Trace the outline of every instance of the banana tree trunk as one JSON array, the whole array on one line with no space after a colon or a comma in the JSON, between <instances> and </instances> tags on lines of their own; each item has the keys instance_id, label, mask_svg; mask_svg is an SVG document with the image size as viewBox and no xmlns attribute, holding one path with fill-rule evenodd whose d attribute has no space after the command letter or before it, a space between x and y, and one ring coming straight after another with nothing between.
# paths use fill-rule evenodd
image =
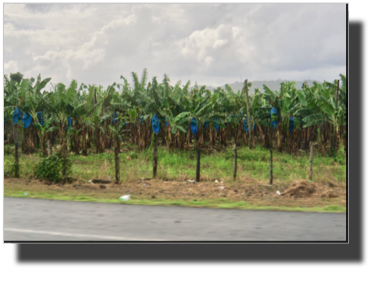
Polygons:
<instances>
[{"instance_id":1,"label":"banana tree trunk","mask_svg":"<svg viewBox=\"0 0 380 285\"><path fill-rule=\"evenodd\" d=\"M43 135L40 133L38 133L39 138L40 140L41 148L43 156L43 157L47 157L48 153L47 155L46 142L45 135Z\"/></svg>"},{"instance_id":2,"label":"banana tree trunk","mask_svg":"<svg viewBox=\"0 0 380 285\"><path fill-rule=\"evenodd\" d=\"M60 143L61 147L61 151L62 153L65 152L67 147L66 142L66 129L67 127L65 123L63 121L60 125L59 131Z\"/></svg>"},{"instance_id":3,"label":"banana tree trunk","mask_svg":"<svg viewBox=\"0 0 380 285\"><path fill-rule=\"evenodd\" d=\"M243 137L244 145L247 146L248 144L247 138L247 134L248 133L244 132Z\"/></svg>"},{"instance_id":4,"label":"banana tree trunk","mask_svg":"<svg viewBox=\"0 0 380 285\"><path fill-rule=\"evenodd\" d=\"M240 146L241 142L241 133L242 135L241 130L241 124L242 123L238 124L237 129L237 135L236 142L237 146Z\"/></svg>"},{"instance_id":5,"label":"banana tree trunk","mask_svg":"<svg viewBox=\"0 0 380 285\"><path fill-rule=\"evenodd\" d=\"M151 136L149 136L150 132L149 131L150 127L149 129L149 123L146 123L145 121L144 126L145 130L144 133L145 137L144 140L145 148L148 148L150 146L149 141L149 140Z\"/></svg>"},{"instance_id":6,"label":"banana tree trunk","mask_svg":"<svg viewBox=\"0 0 380 285\"><path fill-rule=\"evenodd\" d=\"M191 134L191 132L190 127L191 123L188 124L188 125L186 137L186 150L187 152L190 148Z\"/></svg>"},{"instance_id":7,"label":"banana tree trunk","mask_svg":"<svg viewBox=\"0 0 380 285\"><path fill-rule=\"evenodd\" d=\"M91 144L93 137L93 133L91 129L89 128L86 129L87 133L87 149L91 149Z\"/></svg>"},{"instance_id":8,"label":"banana tree trunk","mask_svg":"<svg viewBox=\"0 0 380 285\"><path fill-rule=\"evenodd\" d=\"M87 150L86 135L86 128L84 123L83 122L82 129L82 155L87 156Z\"/></svg>"},{"instance_id":9,"label":"banana tree trunk","mask_svg":"<svg viewBox=\"0 0 380 285\"><path fill-rule=\"evenodd\" d=\"M338 130L336 132L336 138L335 153L337 153L339 151L341 139L339 130L339 126L338 125Z\"/></svg>"},{"instance_id":10,"label":"banana tree trunk","mask_svg":"<svg viewBox=\"0 0 380 285\"><path fill-rule=\"evenodd\" d=\"M108 148L109 148L111 149L113 145L113 136L111 131L108 127L108 138L109 136L108 144Z\"/></svg>"},{"instance_id":11,"label":"banana tree trunk","mask_svg":"<svg viewBox=\"0 0 380 285\"><path fill-rule=\"evenodd\" d=\"M166 142L169 153L170 152L170 148L172 141L171 130L170 125L168 125L166 135Z\"/></svg>"},{"instance_id":12,"label":"banana tree trunk","mask_svg":"<svg viewBox=\"0 0 380 285\"><path fill-rule=\"evenodd\" d=\"M100 131L99 127L96 127L95 132L96 148L96 153L99 154L100 152Z\"/></svg>"},{"instance_id":13,"label":"banana tree trunk","mask_svg":"<svg viewBox=\"0 0 380 285\"><path fill-rule=\"evenodd\" d=\"M283 136L282 131L282 124L284 123L280 122L279 123L277 127L277 151L281 152L282 150L282 140Z\"/></svg>"},{"instance_id":14,"label":"banana tree trunk","mask_svg":"<svg viewBox=\"0 0 380 285\"><path fill-rule=\"evenodd\" d=\"M209 140L210 138L209 143L209 147L212 147L213 145L213 131L212 124L210 124L209 129Z\"/></svg>"},{"instance_id":15,"label":"banana tree trunk","mask_svg":"<svg viewBox=\"0 0 380 285\"><path fill-rule=\"evenodd\" d=\"M43 156L43 157L47 157L48 154L47 153L45 137L46 136L41 134L43 133L38 129L36 128L37 135L39 139L40 143ZM37 119L36 123L39 123Z\"/></svg>"}]
</instances>

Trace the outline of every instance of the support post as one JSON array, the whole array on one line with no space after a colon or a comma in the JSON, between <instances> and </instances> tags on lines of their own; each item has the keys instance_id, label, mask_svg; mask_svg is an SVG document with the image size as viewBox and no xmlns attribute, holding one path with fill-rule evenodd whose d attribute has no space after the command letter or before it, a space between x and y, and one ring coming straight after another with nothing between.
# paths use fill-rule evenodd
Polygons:
<instances>
[{"instance_id":1,"label":"support post","mask_svg":"<svg viewBox=\"0 0 380 285\"><path fill-rule=\"evenodd\" d=\"M157 176L157 137L155 133L154 135L154 141L153 158L153 178L156 178Z\"/></svg>"},{"instance_id":2,"label":"support post","mask_svg":"<svg viewBox=\"0 0 380 285\"><path fill-rule=\"evenodd\" d=\"M236 180L237 168L237 148L236 141L235 139L234 146L234 165L233 174L233 178L234 182Z\"/></svg>"},{"instance_id":3,"label":"support post","mask_svg":"<svg viewBox=\"0 0 380 285\"><path fill-rule=\"evenodd\" d=\"M197 150L197 158L196 173L196 182L199 182L200 180L200 155L201 151L198 147Z\"/></svg>"},{"instance_id":4,"label":"support post","mask_svg":"<svg viewBox=\"0 0 380 285\"><path fill-rule=\"evenodd\" d=\"M273 181L273 157L272 150L270 150L270 185L272 185Z\"/></svg>"},{"instance_id":5,"label":"support post","mask_svg":"<svg viewBox=\"0 0 380 285\"><path fill-rule=\"evenodd\" d=\"M116 184L119 184L120 182L119 160L118 154L119 152L117 145L115 148L115 174Z\"/></svg>"},{"instance_id":6,"label":"support post","mask_svg":"<svg viewBox=\"0 0 380 285\"><path fill-rule=\"evenodd\" d=\"M248 80L246 79L244 83L245 84L246 96L247 114L247 120L249 131L249 147L251 150L252 146L252 132L250 116L249 100L248 91Z\"/></svg>"},{"instance_id":7,"label":"support post","mask_svg":"<svg viewBox=\"0 0 380 285\"><path fill-rule=\"evenodd\" d=\"M313 146L315 145L311 144L310 145L310 162L309 160L310 165L309 176L309 180L312 181L312 172L313 156Z\"/></svg>"}]
</instances>

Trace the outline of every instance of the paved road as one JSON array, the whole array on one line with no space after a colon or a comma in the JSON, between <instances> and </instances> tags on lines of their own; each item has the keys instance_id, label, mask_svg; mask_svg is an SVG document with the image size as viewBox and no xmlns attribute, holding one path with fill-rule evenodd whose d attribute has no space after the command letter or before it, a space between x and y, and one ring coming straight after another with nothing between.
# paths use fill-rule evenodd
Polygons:
<instances>
[{"instance_id":1,"label":"paved road","mask_svg":"<svg viewBox=\"0 0 380 285\"><path fill-rule=\"evenodd\" d=\"M154 241L317 241L345 241L346 235L346 215L331 213L312 213L213 209L131 205L45 200L22 198L12 198L4 197L4 241Z\"/></svg>"}]
</instances>

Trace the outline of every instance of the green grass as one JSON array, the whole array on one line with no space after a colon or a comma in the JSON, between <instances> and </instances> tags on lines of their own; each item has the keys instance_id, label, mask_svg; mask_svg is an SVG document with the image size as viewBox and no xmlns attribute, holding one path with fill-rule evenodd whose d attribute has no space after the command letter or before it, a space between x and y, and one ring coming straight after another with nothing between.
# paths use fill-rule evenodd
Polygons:
<instances>
[{"instance_id":1,"label":"green grass","mask_svg":"<svg viewBox=\"0 0 380 285\"><path fill-rule=\"evenodd\" d=\"M313 207L309 208L303 207L288 207L266 206L259 206L242 201L238 202L230 201L227 199L220 199L197 201L170 200L160 199L133 199L123 202L117 199L106 199L83 196L79 196L63 195L59 193L53 194L41 192L28 193L27 191L17 191L5 190L5 196L9 197L28 198L33 198L68 201L93 202L112 203L121 204L144 205L176 206L193 207L203 207L212 208L231 209L254 210L290 211L305 212L321 212L346 213L346 207L335 205L331 205L323 207Z\"/></svg>"},{"instance_id":2,"label":"green grass","mask_svg":"<svg viewBox=\"0 0 380 285\"><path fill-rule=\"evenodd\" d=\"M195 179L196 151L176 151L170 154L165 147L158 147L158 178L172 180ZM90 154L86 157L71 154L69 158L72 163L73 178L87 181L94 178L114 178L114 153L104 153L102 154ZM247 147L238 147L238 178L251 178L261 181L269 181L269 151L261 146L257 146L251 150ZM275 181L281 181L288 182L299 179L307 179L309 171L309 153L297 156L284 153L273 152L273 173ZM153 149L141 151L131 150L120 153L121 181L134 181L143 177L152 177L152 165ZM201 155L201 179L206 180L222 179L226 181L232 181L233 157L233 149L229 148L224 151L207 154L203 151ZM313 182L325 182L329 180L341 182L346 181L346 158L340 151L337 158L323 157L319 154L314 154L313 165ZM32 155L21 155L20 161L21 165L21 178L33 178L33 168L40 158L39 154ZM12 153L7 153L4 158L5 164L5 173L14 159ZM126 160L128 155L133 160Z\"/></svg>"}]
</instances>

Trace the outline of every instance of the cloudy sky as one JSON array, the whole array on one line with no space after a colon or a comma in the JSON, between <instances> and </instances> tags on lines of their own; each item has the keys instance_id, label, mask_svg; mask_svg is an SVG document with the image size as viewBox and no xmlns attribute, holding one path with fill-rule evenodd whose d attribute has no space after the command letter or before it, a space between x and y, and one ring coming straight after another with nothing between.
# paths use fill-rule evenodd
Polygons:
<instances>
[{"instance_id":1,"label":"cloudy sky","mask_svg":"<svg viewBox=\"0 0 380 285\"><path fill-rule=\"evenodd\" d=\"M122 82L119 75L124 75L130 82L132 70L140 76L143 69L147 67L149 80L156 75L160 82L166 72L173 84L180 79L184 84L188 79L193 83L215 86L242 80L304 80L309 79L321 81L338 79L340 73L346 74L346 4L151 4L147 5L137 4L4 4L4 36L3 40L4 62L4 74L20 71L26 77L36 77L40 72L42 78L51 77L54 83L60 82L67 84L74 79L81 83L102 85L106 86L115 82Z\"/></svg>"}]
</instances>

